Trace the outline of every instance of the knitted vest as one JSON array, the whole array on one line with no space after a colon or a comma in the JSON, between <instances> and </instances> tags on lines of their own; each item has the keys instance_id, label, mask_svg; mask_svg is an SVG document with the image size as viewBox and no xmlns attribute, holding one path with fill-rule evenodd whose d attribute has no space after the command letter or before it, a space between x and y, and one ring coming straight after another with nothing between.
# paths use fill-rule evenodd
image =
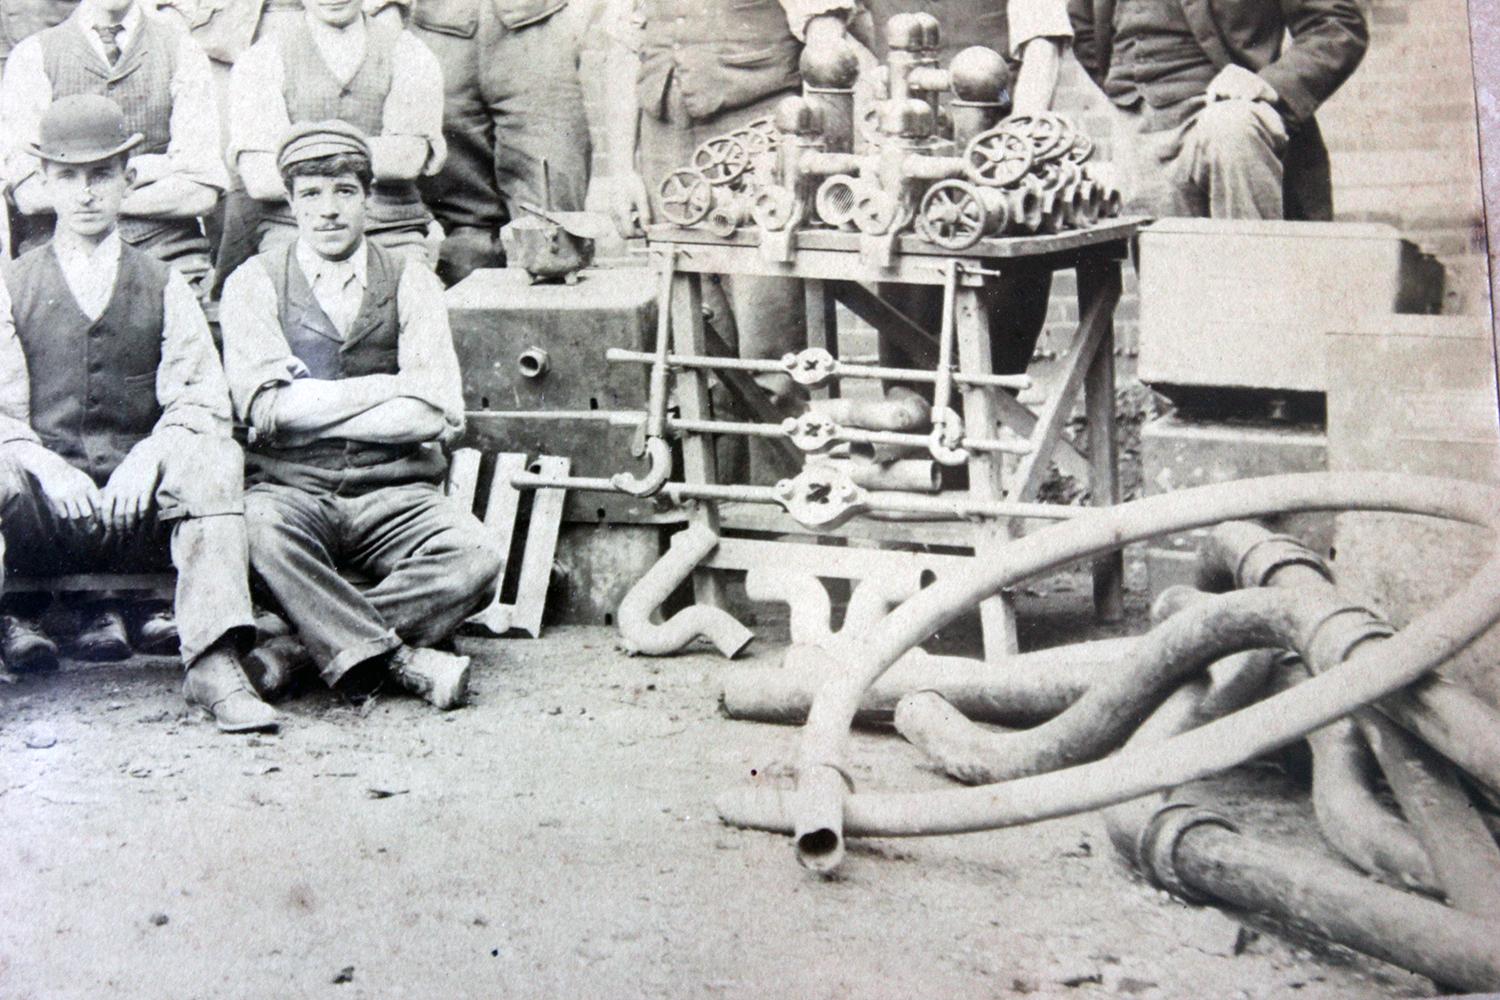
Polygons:
<instances>
[{"instance_id":1,"label":"knitted vest","mask_svg":"<svg viewBox=\"0 0 1500 1000\"><path fill-rule=\"evenodd\" d=\"M123 244L112 295L101 317L91 321L80 309L67 284L51 243L23 254L5 267L5 281L12 298L12 313L28 366L31 396L31 424L45 446L103 483L135 444L149 435L162 411L157 401L155 385L161 354L165 317L163 297L170 269L142 252Z\"/></svg>"},{"instance_id":2,"label":"knitted vest","mask_svg":"<svg viewBox=\"0 0 1500 1000\"><path fill-rule=\"evenodd\" d=\"M771 94L798 86L801 46L789 30L784 9L778 0L642 0L645 18L638 89L641 108L659 118L664 118L663 98L670 83L675 80L691 118L698 122L723 111L743 107Z\"/></svg>"}]
</instances>

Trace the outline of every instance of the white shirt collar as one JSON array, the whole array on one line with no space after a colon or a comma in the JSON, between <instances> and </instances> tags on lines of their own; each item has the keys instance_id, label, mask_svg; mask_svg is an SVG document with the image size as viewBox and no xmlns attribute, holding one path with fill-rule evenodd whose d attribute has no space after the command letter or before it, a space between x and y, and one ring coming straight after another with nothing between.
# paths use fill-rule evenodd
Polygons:
<instances>
[{"instance_id":1,"label":"white shirt collar","mask_svg":"<svg viewBox=\"0 0 1500 1000\"><path fill-rule=\"evenodd\" d=\"M347 84L357 72L364 59L367 33L363 14L345 27L334 27L318 19L310 12L304 12L313 42L328 68L341 83Z\"/></svg>"},{"instance_id":2,"label":"white shirt collar","mask_svg":"<svg viewBox=\"0 0 1500 1000\"><path fill-rule=\"evenodd\" d=\"M91 251L72 241L54 239L52 243L54 250L65 269L72 268L85 268L112 273L118 266L121 250L121 240L118 229L114 229Z\"/></svg>"},{"instance_id":3,"label":"white shirt collar","mask_svg":"<svg viewBox=\"0 0 1500 1000\"><path fill-rule=\"evenodd\" d=\"M295 251L298 263L310 285L317 285L325 279L332 279L337 287L342 287L352 276L362 291L368 287L368 243L364 238L350 256L343 260L330 260L323 257L299 238L296 244Z\"/></svg>"},{"instance_id":4,"label":"white shirt collar","mask_svg":"<svg viewBox=\"0 0 1500 1000\"><path fill-rule=\"evenodd\" d=\"M112 295L118 275L122 245L118 230L114 230L97 246L91 250L71 241L54 238L51 244L67 285L81 311L91 320L97 319L104 311Z\"/></svg>"},{"instance_id":5,"label":"white shirt collar","mask_svg":"<svg viewBox=\"0 0 1500 1000\"><path fill-rule=\"evenodd\" d=\"M103 58L104 53L102 40L94 28L96 23L84 5L80 4L69 18ZM116 40L123 53L135 36L143 19L139 0L129 7L120 23L123 29Z\"/></svg>"}]
</instances>

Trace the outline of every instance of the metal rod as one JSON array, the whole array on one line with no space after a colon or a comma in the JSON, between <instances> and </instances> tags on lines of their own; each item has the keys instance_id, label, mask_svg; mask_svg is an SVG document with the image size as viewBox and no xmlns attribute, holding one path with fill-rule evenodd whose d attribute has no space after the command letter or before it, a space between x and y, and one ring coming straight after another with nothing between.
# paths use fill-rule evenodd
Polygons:
<instances>
[{"instance_id":1,"label":"metal rod","mask_svg":"<svg viewBox=\"0 0 1500 1000\"><path fill-rule=\"evenodd\" d=\"M1008 517L1049 520L1067 520L1090 514L1089 509L1052 504L962 500L876 491L867 494L864 509L877 512L901 512L943 515L955 520L983 517L1003 518ZM781 505L773 486L667 483L660 492L676 503L692 500L759 503ZM511 478L512 487L529 489L553 488L593 492L620 492L609 479L589 477L553 477L521 472Z\"/></svg>"},{"instance_id":2,"label":"metal rod","mask_svg":"<svg viewBox=\"0 0 1500 1000\"><path fill-rule=\"evenodd\" d=\"M935 371L847 363L836 360L831 371L832 376L854 380L884 381L934 384L938 379ZM786 367L776 359L747 359L711 356L668 354L667 364L672 367L735 370L757 373L786 373ZM1018 390L1030 389L1032 382L1027 375L989 375L954 373L953 379L956 384ZM656 356L651 353L611 347L606 352L606 360L618 363L652 363Z\"/></svg>"},{"instance_id":3,"label":"metal rod","mask_svg":"<svg viewBox=\"0 0 1500 1000\"><path fill-rule=\"evenodd\" d=\"M669 418L667 427L676 431L707 434L730 434L770 438L789 437L780 425L728 421ZM929 435L887 431L877 431L860 428L838 427L829 440L830 444L842 443L879 444L926 449L930 441ZM997 439L964 438L959 445L972 451L1017 454L1029 454L1032 447L1029 442L1010 442Z\"/></svg>"}]
</instances>

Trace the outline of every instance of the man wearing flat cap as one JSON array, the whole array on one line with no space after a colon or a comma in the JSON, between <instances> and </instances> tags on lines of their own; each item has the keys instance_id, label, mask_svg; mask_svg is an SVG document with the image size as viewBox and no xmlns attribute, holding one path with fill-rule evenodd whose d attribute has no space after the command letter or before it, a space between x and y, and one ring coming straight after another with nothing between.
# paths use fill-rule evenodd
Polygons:
<instances>
[{"instance_id":1,"label":"man wearing flat cap","mask_svg":"<svg viewBox=\"0 0 1500 1000\"><path fill-rule=\"evenodd\" d=\"M369 137L374 185L370 202L367 236L385 248L433 266L439 233L418 191L417 180L440 170L447 151L442 131L443 75L436 57L418 40L395 24L366 15L357 0L305 0L305 14L290 26L256 42L235 63L229 83L230 140L226 158L260 211L255 246L262 251L293 242L298 235L278 168L277 151L286 129L293 124L331 120L347 121ZM240 237L226 230L226 246Z\"/></svg>"},{"instance_id":2,"label":"man wearing flat cap","mask_svg":"<svg viewBox=\"0 0 1500 1000\"><path fill-rule=\"evenodd\" d=\"M118 228L122 240L177 269L204 295L210 266L209 243L199 219L213 211L229 181L217 141L218 118L206 56L176 19L158 14L149 0L82 0L68 19L21 42L10 56L0 93L0 112L8 139L5 176L13 203L27 221L25 238L17 241L23 250L51 238L51 206L29 143L36 141L39 120L53 101L82 93L108 97L123 109L129 128L145 138L130 154L131 177Z\"/></svg>"},{"instance_id":3,"label":"man wearing flat cap","mask_svg":"<svg viewBox=\"0 0 1500 1000\"><path fill-rule=\"evenodd\" d=\"M226 732L274 727L277 714L252 692L237 657L254 636L248 583L241 452L230 436L230 407L225 379L203 313L184 278L122 239L116 222L129 188L127 157L144 139L129 131L122 109L105 97L81 95L59 99L43 115L32 151L42 164L42 180L56 216L53 240L5 265L0 293L0 539L6 547L4 566L28 573L123 571L176 566L175 603L188 702L206 709ZM11 617L5 623L12 668L44 669L56 664L56 650L34 624Z\"/></svg>"},{"instance_id":4,"label":"man wearing flat cap","mask_svg":"<svg viewBox=\"0 0 1500 1000\"><path fill-rule=\"evenodd\" d=\"M470 660L436 648L470 615L492 599L503 561L478 520L442 494L446 445L462 432L464 400L440 282L430 270L384 248L363 234L371 182L371 148L359 130L341 121L296 125L279 148L277 162L297 229L297 240L265 251L243 264L225 283L222 314L225 366L235 407L248 429L246 510L252 569L281 606L328 685L359 699L387 679L445 710L464 701ZM340 571L376 581L362 591Z\"/></svg>"}]
</instances>

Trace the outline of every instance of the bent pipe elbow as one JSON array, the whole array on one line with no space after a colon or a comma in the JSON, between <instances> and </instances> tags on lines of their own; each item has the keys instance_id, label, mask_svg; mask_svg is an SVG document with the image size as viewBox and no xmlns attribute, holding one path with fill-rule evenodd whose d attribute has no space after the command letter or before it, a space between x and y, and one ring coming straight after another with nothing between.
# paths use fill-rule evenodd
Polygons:
<instances>
[{"instance_id":1,"label":"bent pipe elbow","mask_svg":"<svg viewBox=\"0 0 1500 1000\"><path fill-rule=\"evenodd\" d=\"M1287 592L1258 590L1212 596L1191 604L1152 630L1118 669L1104 676L1058 717L1028 730L997 733L980 727L931 694L911 695L896 707L895 726L902 736L928 754L951 776L968 784L987 784L1043 773L1098 758L1122 744L1140 719L1153 711L1180 680L1231 654L1270 648L1292 648L1309 630L1308 621L1321 621L1339 608L1331 598L1317 603Z\"/></svg>"},{"instance_id":2,"label":"bent pipe elbow","mask_svg":"<svg viewBox=\"0 0 1500 1000\"><path fill-rule=\"evenodd\" d=\"M618 626L624 647L634 654L663 655L678 652L697 637L707 638L725 657L734 658L754 636L747 628L725 611L700 605L684 609L662 624L651 623L650 616L718 544L718 536L705 526L696 523L674 537L668 551L637 583L625 596L618 609Z\"/></svg>"},{"instance_id":3,"label":"bent pipe elbow","mask_svg":"<svg viewBox=\"0 0 1500 1000\"><path fill-rule=\"evenodd\" d=\"M986 830L1092 810L1223 771L1299 738L1358 707L1405 687L1468 645L1500 618L1500 560L1493 557L1442 603L1390 638L1354 649L1346 662L1300 686L1155 747L1002 784L925 793L825 793L839 798L850 828L886 836L913 836ZM1412 513L1492 527L1500 511L1500 490L1469 482L1375 473L1304 473L1210 485L1130 502L1048 527L1011 543L1001 558L976 563L968 571L946 575L894 610L858 642L840 640L834 652L844 663L817 691L801 741L798 771L821 764L842 765L849 726L866 689L907 650L980 601L1046 571L1156 537L1233 520L1300 512L1354 510ZM779 797L749 794L729 803L741 822L770 829L788 830Z\"/></svg>"}]
</instances>

